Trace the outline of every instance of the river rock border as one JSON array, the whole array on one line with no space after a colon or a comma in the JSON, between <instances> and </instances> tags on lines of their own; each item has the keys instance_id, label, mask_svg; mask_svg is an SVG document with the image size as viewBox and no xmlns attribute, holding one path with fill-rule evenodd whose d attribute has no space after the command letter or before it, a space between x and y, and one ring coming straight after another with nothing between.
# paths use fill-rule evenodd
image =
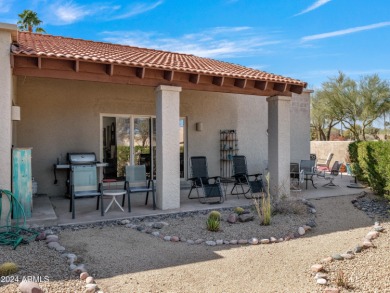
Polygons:
<instances>
[{"instance_id":1,"label":"river rock border","mask_svg":"<svg viewBox=\"0 0 390 293\"><path fill-rule=\"evenodd\" d=\"M336 253L331 256L326 257L321 260L320 263L315 264L311 266L311 271L317 284L322 285L328 285L328 274L324 270L324 265L333 261L337 261L348 260L352 259L363 250L366 249L374 248L375 246L372 241L380 236L380 233L383 233L385 229L381 226L379 222L375 222L374 227L373 225L372 230L367 233L360 244L357 245L353 248L348 250L344 253ZM329 287L324 290L324 293L339 293L341 289L333 287Z\"/></svg>"},{"instance_id":2,"label":"river rock border","mask_svg":"<svg viewBox=\"0 0 390 293\"><path fill-rule=\"evenodd\" d=\"M134 223L128 219L122 220L119 223L129 228L134 229L142 233L150 234L159 239L169 242L183 242L190 245L199 244L204 244L208 246L229 245L253 245L275 243L292 240L292 239L301 237L316 226L315 219L316 210L314 205L310 201L303 199L300 200L307 206L308 211L312 216L310 220L305 224L300 226L295 233L290 233L284 237L278 238L273 237L267 238L258 238L254 236L248 239L225 239L211 240L199 238L200 239L188 239L173 235L165 235L155 229L160 229L169 224L163 220L167 218L179 218L184 216L206 214L210 212L210 210L191 212L186 212L168 215L164 215L155 217L148 217L149 221L145 224L141 225ZM216 210L220 211L229 211L233 208L224 208ZM250 207L250 205L244 207Z\"/></svg>"}]
</instances>

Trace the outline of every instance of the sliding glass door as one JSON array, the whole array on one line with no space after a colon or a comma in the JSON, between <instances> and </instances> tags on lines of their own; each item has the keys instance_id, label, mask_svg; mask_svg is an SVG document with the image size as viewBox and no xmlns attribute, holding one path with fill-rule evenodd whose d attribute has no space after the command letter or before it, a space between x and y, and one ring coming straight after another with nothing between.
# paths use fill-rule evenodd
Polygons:
<instances>
[{"instance_id":1,"label":"sliding glass door","mask_svg":"<svg viewBox=\"0 0 390 293\"><path fill-rule=\"evenodd\" d=\"M125 176L125 169L126 165L145 165L146 169L147 175L155 179L156 175L156 118L148 116L141 116L131 115L133 116L102 115L102 138L103 162L109 163L107 167L103 168L103 173L104 179L109 179L122 180ZM180 118L179 124L180 126L180 143L179 147L180 159L180 178L183 178L186 171L185 148L185 118Z\"/></svg>"}]
</instances>

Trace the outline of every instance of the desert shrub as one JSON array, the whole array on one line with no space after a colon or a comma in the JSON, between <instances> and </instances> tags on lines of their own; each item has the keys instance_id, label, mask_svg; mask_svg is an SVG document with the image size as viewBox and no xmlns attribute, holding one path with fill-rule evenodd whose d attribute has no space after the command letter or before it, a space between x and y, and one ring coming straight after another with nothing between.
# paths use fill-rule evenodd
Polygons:
<instances>
[{"instance_id":1,"label":"desert shrub","mask_svg":"<svg viewBox=\"0 0 390 293\"><path fill-rule=\"evenodd\" d=\"M211 211L208 216L209 219L215 219L219 221L220 221L221 217L221 213L217 211Z\"/></svg>"},{"instance_id":2,"label":"desert shrub","mask_svg":"<svg viewBox=\"0 0 390 293\"><path fill-rule=\"evenodd\" d=\"M241 207L236 207L234 210L235 213L239 215L241 215L244 211L245 210Z\"/></svg>"},{"instance_id":3,"label":"desert shrub","mask_svg":"<svg viewBox=\"0 0 390 293\"><path fill-rule=\"evenodd\" d=\"M12 262L7 262L0 265L0 276L5 276L10 275L15 273L19 270L18 265Z\"/></svg>"},{"instance_id":4,"label":"desert shrub","mask_svg":"<svg viewBox=\"0 0 390 293\"><path fill-rule=\"evenodd\" d=\"M206 223L207 227L207 231L208 230L212 232L216 232L219 231L220 226L220 222L219 218L212 217L208 217Z\"/></svg>"},{"instance_id":5,"label":"desert shrub","mask_svg":"<svg viewBox=\"0 0 390 293\"><path fill-rule=\"evenodd\" d=\"M270 225L271 223L272 209L270 192L269 187L270 186L269 181L269 173L265 176L267 183L267 191L262 193L261 201L255 197L253 199L255 208L260 220L260 224L263 225Z\"/></svg>"}]
</instances>

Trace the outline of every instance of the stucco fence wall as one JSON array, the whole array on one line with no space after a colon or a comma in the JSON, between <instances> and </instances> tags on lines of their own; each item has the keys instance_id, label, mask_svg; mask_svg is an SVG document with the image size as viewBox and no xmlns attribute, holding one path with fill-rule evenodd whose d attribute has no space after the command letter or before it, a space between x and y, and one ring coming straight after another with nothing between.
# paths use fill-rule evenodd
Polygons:
<instances>
[{"instance_id":1,"label":"stucco fence wall","mask_svg":"<svg viewBox=\"0 0 390 293\"><path fill-rule=\"evenodd\" d=\"M335 155L334 156L330 164L330 168L332 166L335 161L343 162L345 165L348 154L348 145L353 141L311 141L310 144L310 153L314 153L317 155L317 159L321 159L321 161L324 161L327 157L329 153L333 153Z\"/></svg>"},{"instance_id":2,"label":"stucco fence wall","mask_svg":"<svg viewBox=\"0 0 390 293\"><path fill-rule=\"evenodd\" d=\"M65 183L66 171L57 172L58 184L54 184L53 165L58 157L69 152L95 152L102 161L100 118L102 114L143 115L155 116L156 110L155 88L138 86L43 78L19 77L17 84L18 103L22 112L22 119L18 122L15 146L22 147L32 147L32 172L39 185L38 193L45 193L51 196L63 196L66 190ZM239 153L247 156L249 172L263 172L268 158L268 140L267 136L268 122L268 105L264 97L182 90L180 94L180 116L187 118L187 157L198 155L206 155L208 160L209 176L220 175L220 153L219 130L224 129L237 129L239 142ZM309 152L309 94L305 92L304 96L293 96L291 111L291 158L295 160L306 158ZM203 131L196 131L195 126L197 122L203 122Z\"/></svg>"}]
</instances>

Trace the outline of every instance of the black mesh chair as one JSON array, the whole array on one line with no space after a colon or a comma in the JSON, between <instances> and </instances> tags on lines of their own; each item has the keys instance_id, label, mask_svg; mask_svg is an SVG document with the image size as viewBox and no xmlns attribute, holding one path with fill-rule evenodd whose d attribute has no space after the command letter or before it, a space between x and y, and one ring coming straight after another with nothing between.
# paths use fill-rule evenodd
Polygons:
<instances>
[{"instance_id":1,"label":"black mesh chair","mask_svg":"<svg viewBox=\"0 0 390 293\"><path fill-rule=\"evenodd\" d=\"M191 199L198 198L202 203L211 202L215 202L215 199L218 199L218 202L222 203L224 200L224 195L221 187L220 180L220 176L209 177L208 174L207 159L203 156L194 156L190 158L191 178L187 179L191 181L191 188L187 198ZM197 197L191 197L191 193L194 188L197 193ZM204 193L199 193L199 187L203 192Z\"/></svg>"},{"instance_id":2,"label":"black mesh chair","mask_svg":"<svg viewBox=\"0 0 390 293\"><path fill-rule=\"evenodd\" d=\"M253 198L253 194L263 192L263 182L261 178L262 173L253 174L249 175L247 169L246 157L242 155L236 155L232 157L233 161L233 175L235 182L231 192L232 195L238 195L243 194L247 198ZM239 185L241 188L241 192L237 190ZM250 196L247 195L250 194Z\"/></svg>"}]
</instances>

